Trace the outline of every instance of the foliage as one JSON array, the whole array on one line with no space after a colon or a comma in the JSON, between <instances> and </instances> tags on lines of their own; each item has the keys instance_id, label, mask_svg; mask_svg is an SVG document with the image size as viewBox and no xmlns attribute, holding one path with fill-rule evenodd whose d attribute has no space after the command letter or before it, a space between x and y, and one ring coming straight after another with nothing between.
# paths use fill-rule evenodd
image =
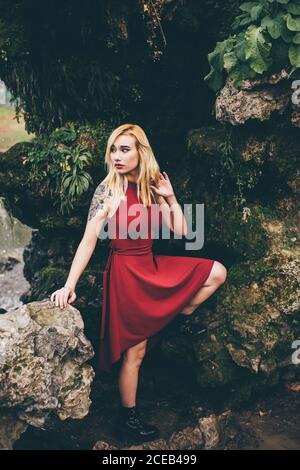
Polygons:
<instances>
[{"instance_id":1,"label":"foliage","mask_svg":"<svg viewBox=\"0 0 300 470\"><path fill-rule=\"evenodd\" d=\"M32 143L32 147L27 156L23 158L23 164L29 166L29 183L37 186L37 190L42 194L50 193L55 205L59 205L59 209L62 214L66 213L74 208L74 204L89 188L93 181L91 176L87 170L91 165L93 161L93 155L91 151L91 145L82 143L82 135L88 134L91 139L100 139L99 142L102 146L109 130L103 125L97 128L92 128L88 125L76 126L73 122L62 128L55 129L47 139L38 136L33 139Z\"/></svg>"},{"instance_id":2,"label":"foliage","mask_svg":"<svg viewBox=\"0 0 300 470\"><path fill-rule=\"evenodd\" d=\"M286 67L290 69L290 75L300 68L300 0L262 0L242 3L239 8L242 13L236 17L231 29L236 32L221 42L217 42L215 49L207 55L210 66L210 70L204 79L215 92L222 88L225 71L237 87L243 79L252 79L266 72L272 73L277 72Z\"/></svg>"}]
</instances>

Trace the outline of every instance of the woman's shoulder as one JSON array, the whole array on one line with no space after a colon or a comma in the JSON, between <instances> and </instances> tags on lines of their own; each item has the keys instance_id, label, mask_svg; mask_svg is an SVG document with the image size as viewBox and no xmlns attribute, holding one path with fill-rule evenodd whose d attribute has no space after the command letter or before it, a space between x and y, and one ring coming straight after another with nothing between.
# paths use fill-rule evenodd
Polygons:
<instances>
[{"instance_id":1,"label":"woman's shoulder","mask_svg":"<svg viewBox=\"0 0 300 470\"><path fill-rule=\"evenodd\" d=\"M94 215L100 211L106 211L108 214L110 210L109 204L112 194L107 182L103 181L101 181L97 186L94 191L93 197L90 205L88 218L91 219Z\"/></svg>"}]
</instances>

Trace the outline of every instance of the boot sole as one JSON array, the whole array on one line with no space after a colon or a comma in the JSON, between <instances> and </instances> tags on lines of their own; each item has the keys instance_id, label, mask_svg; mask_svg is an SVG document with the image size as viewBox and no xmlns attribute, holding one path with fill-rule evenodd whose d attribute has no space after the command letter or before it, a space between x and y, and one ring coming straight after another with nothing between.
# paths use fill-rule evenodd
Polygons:
<instances>
[{"instance_id":1,"label":"boot sole","mask_svg":"<svg viewBox=\"0 0 300 470\"><path fill-rule=\"evenodd\" d=\"M137 436L134 434L130 435L130 431L126 431L126 432L119 430L115 430L114 433L115 438L123 443L130 444L139 444L152 441L156 439L160 436L160 435L159 431L156 435L149 437L145 436L145 437L141 436Z\"/></svg>"}]
</instances>

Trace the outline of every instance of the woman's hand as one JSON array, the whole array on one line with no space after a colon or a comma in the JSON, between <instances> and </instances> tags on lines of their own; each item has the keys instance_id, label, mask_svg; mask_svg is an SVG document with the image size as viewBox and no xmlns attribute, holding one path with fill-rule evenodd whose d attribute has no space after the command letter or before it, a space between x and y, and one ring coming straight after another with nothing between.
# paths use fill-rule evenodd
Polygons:
<instances>
[{"instance_id":1,"label":"woman's hand","mask_svg":"<svg viewBox=\"0 0 300 470\"><path fill-rule=\"evenodd\" d=\"M162 175L162 173L159 174L159 181L157 185L155 186L150 184L150 188L152 188L158 196L162 196L162 197L166 198L174 196L174 192L170 181L168 175L164 171Z\"/></svg>"},{"instance_id":2,"label":"woman's hand","mask_svg":"<svg viewBox=\"0 0 300 470\"><path fill-rule=\"evenodd\" d=\"M76 300L77 296L74 289L70 287L64 287L52 293L50 299L51 301L55 301L55 305L61 307L59 308L63 308L66 307L68 303L70 304L74 302Z\"/></svg>"}]
</instances>

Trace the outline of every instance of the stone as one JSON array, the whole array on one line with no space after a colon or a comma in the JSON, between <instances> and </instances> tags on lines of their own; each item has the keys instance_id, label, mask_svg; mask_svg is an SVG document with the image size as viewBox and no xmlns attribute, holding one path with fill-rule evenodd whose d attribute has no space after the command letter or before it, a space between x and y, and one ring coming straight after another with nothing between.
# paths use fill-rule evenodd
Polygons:
<instances>
[{"instance_id":1,"label":"stone","mask_svg":"<svg viewBox=\"0 0 300 470\"><path fill-rule=\"evenodd\" d=\"M86 362L95 355L91 344L84 334L84 325L79 311L70 304L62 310L46 299L45 301L33 302L0 315L0 408L15 409L17 418L36 427L42 427L51 411L62 420L69 418L76 419L81 419L88 414L91 401L89 397L91 383L95 375L92 367Z\"/></svg>"},{"instance_id":2,"label":"stone","mask_svg":"<svg viewBox=\"0 0 300 470\"><path fill-rule=\"evenodd\" d=\"M220 441L220 429L218 417L215 415L211 415L206 417L198 419L198 426L203 436L204 444L204 448L208 450L217 448Z\"/></svg>"}]
</instances>

